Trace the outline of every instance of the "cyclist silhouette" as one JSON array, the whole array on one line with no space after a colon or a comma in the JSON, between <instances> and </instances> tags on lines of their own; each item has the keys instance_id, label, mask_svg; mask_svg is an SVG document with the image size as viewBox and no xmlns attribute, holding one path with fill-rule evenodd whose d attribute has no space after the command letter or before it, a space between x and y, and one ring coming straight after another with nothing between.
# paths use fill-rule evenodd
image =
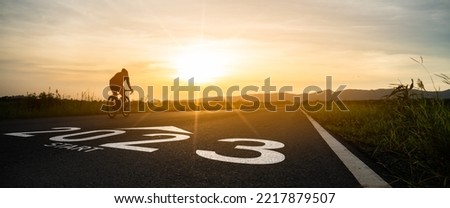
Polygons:
<instances>
[{"instance_id":1,"label":"cyclist silhouette","mask_svg":"<svg viewBox=\"0 0 450 208\"><path fill-rule=\"evenodd\" d=\"M124 81L125 81L131 91L132 94L134 90L131 88L129 76L128 71L124 68L122 68L122 70L114 75L110 80L110 88L114 95L120 94L121 96L122 104L123 102L125 89L124 86Z\"/></svg>"}]
</instances>

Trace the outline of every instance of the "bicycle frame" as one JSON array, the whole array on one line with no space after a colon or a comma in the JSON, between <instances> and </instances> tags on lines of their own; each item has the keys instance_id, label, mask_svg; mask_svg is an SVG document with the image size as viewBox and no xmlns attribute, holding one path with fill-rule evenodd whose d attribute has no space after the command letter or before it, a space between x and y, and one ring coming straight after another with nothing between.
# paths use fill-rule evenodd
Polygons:
<instances>
[{"instance_id":1,"label":"bicycle frame","mask_svg":"<svg viewBox=\"0 0 450 208\"><path fill-rule=\"evenodd\" d=\"M107 101L109 105L107 105L108 107L107 113L110 118L114 118L115 117L117 112L121 110L122 110L122 114L124 117L128 117L129 113L130 113L131 103L128 96L126 94L127 91L133 91L131 90L126 90L122 91L124 92L122 96L119 98L118 94L114 94L108 97L108 101Z\"/></svg>"}]
</instances>

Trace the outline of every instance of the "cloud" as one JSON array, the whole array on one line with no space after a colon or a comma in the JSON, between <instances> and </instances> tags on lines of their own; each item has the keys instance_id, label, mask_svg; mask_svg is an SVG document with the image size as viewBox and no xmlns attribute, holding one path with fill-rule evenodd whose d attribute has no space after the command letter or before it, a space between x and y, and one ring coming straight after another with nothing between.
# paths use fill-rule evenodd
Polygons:
<instances>
[{"instance_id":1,"label":"cloud","mask_svg":"<svg viewBox=\"0 0 450 208\"><path fill-rule=\"evenodd\" d=\"M392 82L392 75L403 77L409 65L409 56L424 56L434 71L448 73L450 50L450 2L446 0L423 1L419 0L378 1L364 0L357 1L343 0L338 1L320 0L288 0L284 1L262 0L233 1L225 0L194 1L180 0L154 1L143 0L129 1L62 1L40 0L5 0L0 2L0 69L3 75L0 82L7 82L7 77L13 77L15 73L23 76L17 86L33 81L32 74L37 71L48 79L70 80L77 76L88 76L93 74L100 79L126 65L147 76L162 77L175 71L166 65L169 57L184 47L202 38L222 42L217 47L233 50L242 57L240 65L235 65L236 80L241 74L258 72L264 76L285 72L286 76L279 79L295 79L301 75L305 82L315 77L304 75L305 71L319 73L333 73L343 76L352 76L354 70L363 70L368 75L380 72L380 82ZM95 85L94 81L80 82L82 86ZM382 67L391 67L393 69L382 71ZM8 93L3 88L0 94Z\"/></svg>"}]
</instances>

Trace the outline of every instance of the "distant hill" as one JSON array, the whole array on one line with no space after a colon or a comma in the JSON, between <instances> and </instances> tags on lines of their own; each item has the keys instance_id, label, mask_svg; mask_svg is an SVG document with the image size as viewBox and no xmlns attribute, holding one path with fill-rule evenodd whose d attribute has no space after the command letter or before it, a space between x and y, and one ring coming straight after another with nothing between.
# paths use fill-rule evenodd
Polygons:
<instances>
[{"instance_id":1,"label":"distant hill","mask_svg":"<svg viewBox=\"0 0 450 208\"><path fill-rule=\"evenodd\" d=\"M384 99L384 98L392 93L393 89L385 89L367 90L351 89L350 89L342 91L339 95L339 98L342 100L352 101L363 100L377 100ZM427 98L433 98L437 95L442 99L450 99L450 90L442 91L441 91L436 94L436 92L424 92L417 90L413 90L410 92L418 95L422 95ZM325 100L325 93L323 92L321 93L314 93L309 95L309 100L319 100L321 101Z\"/></svg>"},{"instance_id":2,"label":"distant hill","mask_svg":"<svg viewBox=\"0 0 450 208\"><path fill-rule=\"evenodd\" d=\"M353 89L349 89L341 92L339 95L340 100L345 101L354 101L377 100L385 99L385 98L392 93L393 89L385 89L367 90ZM283 103L284 102L293 102L295 97L302 97L301 100L305 101L307 97L310 101L325 101L326 90L318 93L303 94L297 94L285 93L283 99L281 94L277 93L270 93L270 101ZM441 91L437 93L435 92L425 92L418 90L413 90L409 93L413 93L428 98L435 98L437 94L441 99L450 100L450 90ZM245 97L240 95L236 95L232 96L232 102L242 102L253 101L256 97L260 102L264 102L265 94L261 93L257 94L249 94ZM224 97L210 97L208 101L223 102L229 100ZM196 102L202 102L202 98L198 98ZM181 100L184 102L192 102L187 100Z\"/></svg>"}]
</instances>

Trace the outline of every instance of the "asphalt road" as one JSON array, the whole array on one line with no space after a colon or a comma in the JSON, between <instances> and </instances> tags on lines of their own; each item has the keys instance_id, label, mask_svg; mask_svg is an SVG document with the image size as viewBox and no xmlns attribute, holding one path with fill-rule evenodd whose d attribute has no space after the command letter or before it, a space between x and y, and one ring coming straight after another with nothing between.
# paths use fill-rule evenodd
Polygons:
<instances>
[{"instance_id":1,"label":"asphalt road","mask_svg":"<svg viewBox=\"0 0 450 208\"><path fill-rule=\"evenodd\" d=\"M172 112L137 114L131 114L127 119L119 115L113 120L104 115L0 121L1 143L0 163L2 168L1 179L1 187L285 187L362 187L358 181L328 145L302 112L269 112L262 110L253 113L233 112ZM54 131L50 132L19 133L19 132ZM73 127L69 128L51 129L58 127Z\"/></svg>"}]
</instances>

